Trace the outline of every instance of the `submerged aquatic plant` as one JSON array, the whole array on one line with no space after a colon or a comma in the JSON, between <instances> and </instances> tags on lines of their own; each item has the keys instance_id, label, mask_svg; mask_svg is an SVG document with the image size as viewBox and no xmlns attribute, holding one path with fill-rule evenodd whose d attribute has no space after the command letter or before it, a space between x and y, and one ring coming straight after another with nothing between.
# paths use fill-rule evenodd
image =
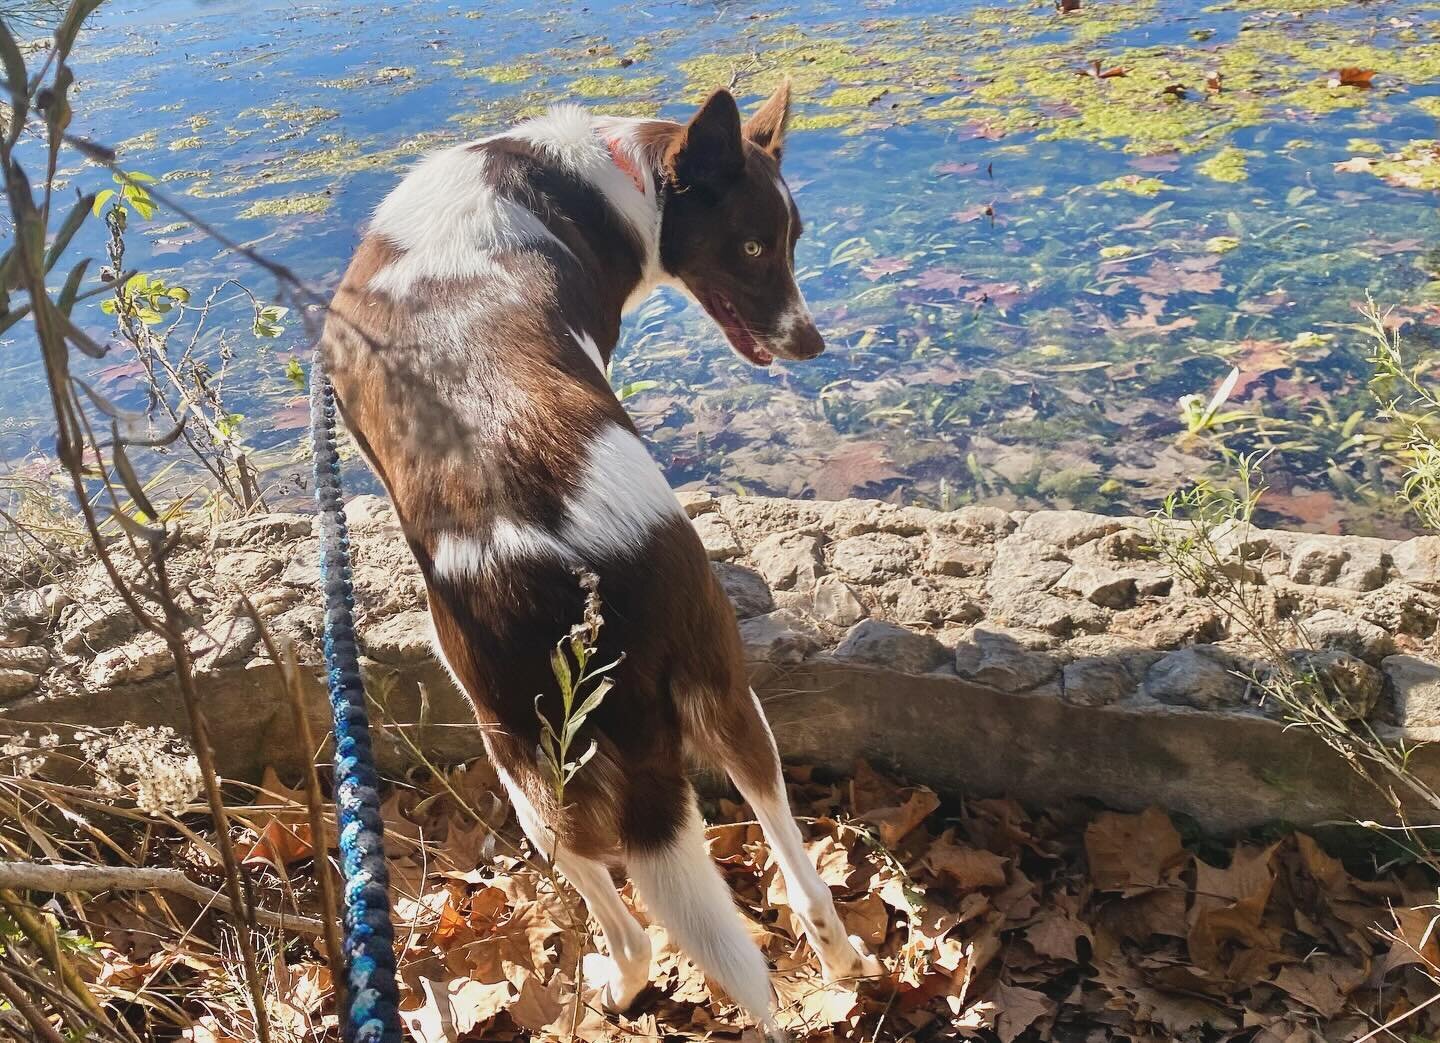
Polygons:
<instances>
[{"instance_id":1,"label":"submerged aquatic plant","mask_svg":"<svg viewBox=\"0 0 1440 1043\"><path fill-rule=\"evenodd\" d=\"M1381 405L1381 416L1398 426L1402 434L1392 447L1399 454L1405 469L1405 478L1399 494L1429 530L1440 531L1440 387L1424 358L1411 361L1403 349L1399 330L1388 323L1388 315L1380 310L1371 298L1362 309L1362 331L1370 341L1371 352L1367 359L1374 369L1373 389Z\"/></svg>"},{"instance_id":2,"label":"submerged aquatic plant","mask_svg":"<svg viewBox=\"0 0 1440 1043\"><path fill-rule=\"evenodd\" d=\"M1222 411L1240 378L1240 369L1233 368L1208 401L1200 394L1187 394L1178 400L1180 416L1191 435L1215 430L1224 425L1251 418L1251 414L1243 410Z\"/></svg>"}]
</instances>

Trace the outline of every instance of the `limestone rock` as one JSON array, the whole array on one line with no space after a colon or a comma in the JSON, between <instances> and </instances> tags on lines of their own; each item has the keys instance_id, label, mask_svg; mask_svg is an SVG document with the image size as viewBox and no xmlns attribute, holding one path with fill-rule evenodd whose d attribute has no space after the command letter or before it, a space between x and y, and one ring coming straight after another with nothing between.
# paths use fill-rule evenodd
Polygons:
<instances>
[{"instance_id":1,"label":"limestone rock","mask_svg":"<svg viewBox=\"0 0 1440 1043\"><path fill-rule=\"evenodd\" d=\"M1118 562L1156 561L1157 555L1154 546L1154 536L1142 528L1127 527L1104 536L1095 541L1094 547L1096 555L1103 560Z\"/></svg>"},{"instance_id":2,"label":"limestone rock","mask_svg":"<svg viewBox=\"0 0 1440 1043\"><path fill-rule=\"evenodd\" d=\"M1363 619L1335 609L1327 609L1305 619L1301 625L1316 647L1340 649L1360 658L1378 660L1393 651L1393 639L1383 629Z\"/></svg>"},{"instance_id":3,"label":"limestone rock","mask_svg":"<svg viewBox=\"0 0 1440 1043\"><path fill-rule=\"evenodd\" d=\"M84 670L85 678L97 688L106 688L121 684L142 682L169 673L174 665L171 654L163 642L151 635L132 644L110 649L100 653Z\"/></svg>"},{"instance_id":4,"label":"limestone rock","mask_svg":"<svg viewBox=\"0 0 1440 1043\"><path fill-rule=\"evenodd\" d=\"M1031 545L1010 543L1014 536L997 545L995 558L986 585L986 590L995 599L1048 591L1071 567L1070 561L1063 557L1045 557Z\"/></svg>"},{"instance_id":5,"label":"limestone rock","mask_svg":"<svg viewBox=\"0 0 1440 1043\"><path fill-rule=\"evenodd\" d=\"M1125 527L1124 520L1076 510L1039 511L1032 514L1018 527L1017 534L1044 545L1064 549L1073 548L1118 531Z\"/></svg>"},{"instance_id":6,"label":"limestone rock","mask_svg":"<svg viewBox=\"0 0 1440 1043\"><path fill-rule=\"evenodd\" d=\"M1056 585L1058 589L1067 590L1078 594L1094 604L1105 608L1122 609L1133 605L1137 596L1137 585L1133 576L1099 564L1082 563L1074 565L1062 576Z\"/></svg>"},{"instance_id":7,"label":"limestone rock","mask_svg":"<svg viewBox=\"0 0 1440 1043\"><path fill-rule=\"evenodd\" d=\"M280 577L282 583L291 587L319 590L320 584L319 561L319 541L306 539L290 547L290 556ZM394 575L387 576L387 581L393 582ZM355 566L354 557L352 552L352 570Z\"/></svg>"},{"instance_id":8,"label":"limestone rock","mask_svg":"<svg viewBox=\"0 0 1440 1043\"><path fill-rule=\"evenodd\" d=\"M955 669L959 676L985 686L1008 692L1024 692L1038 687L1059 674L1063 659L1047 650L1054 647L1054 641L1046 635L977 625L955 649Z\"/></svg>"},{"instance_id":9,"label":"limestone rock","mask_svg":"<svg viewBox=\"0 0 1440 1043\"><path fill-rule=\"evenodd\" d=\"M878 532L842 539L833 546L831 561L835 572L847 579L858 582L871 583L888 578L912 573L918 554L915 546L901 536L891 533Z\"/></svg>"},{"instance_id":10,"label":"limestone rock","mask_svg":"<svg viewBox=\"0 0 1440 1043\"><path fill-rule=\"evenodd\" d=\"M0 626L0 649L6 649L24 646L29 644L32 638L31 628L27 626L20 626L8 627Z\"/></svg>"},{"instance_id":11,"label":"limestone rock","mask_svg":"<svg viewBox=\"0 0 1440 1043\"><path fill-rule=\"evenodd\" d=\"M815 586L813 601L815 617L838 626L850 626L865 617L867 611L850 588L836 576L826 576L819 579Z\"/></svg>"},{"instance_id":12,"label":"limestone rock","mask_svg":"<svg viewBox=\"0 0 1440 1043\"><path fill-rule=\"evenodd\" d=\"M135 617L123 603L112 602L96 606L72 605L65 613L61 623L62 633L60 644L64 651L73 654L110 648L132 635L138 627Z\"/></svg>"},{"instance_id":13,"label":"limestone rock","mask_svg":"<svg viewBox=\"0 0 1440 1043\"><path fill-rule=\"evenodd\" d=\"M864 619L849 630L832 654L836 659L859 662L885 667L907 673L925 673L947 662L951 657L951 651L931 636L875 619Z\"/></svg>"},{"instance_id":14,"label":"limestone rock","mask_svg":"<svg viewBox=\"0 0 1440 1043\"><path fill-rule=\"evenodd\" d=\"M70 596L57 585L52 584L38 588L20 592L0 603L0 629L19 629L48 625L60 617L61 612L72 603Z\"/></svg>"},{"instance_id":15,"label":"limestone rock","mask_svg":"<svg viewBox=\"0 0 1440 1043\"><path fill-rule=\"evenodd\" d=\"M345 503L344 510L347 526L352 531L376 528L393 528L399 525L393 506L387 498L374 495L366 494L357 496ZM306 530L304 534L308 535L310 530Z\"/></svg>"},{"instance_id":16,"label":"limestone rock","mask_svg":"<svg viewBox=\"0 0 1440 1043\"><path fill-rule=\"evenodd\" d=\"M758 497L722 496L717 501L717 508L729 522L743 544L753 546L768 536L782 533L803 531L815 535L822 532L820 511L814 502Z\"/></svg>"},{"instance_id":17,"label":"limestone rock","mask_svg":"<svg viewBox=\"0 0 1440 1043\"><path fill-rule=\"evenodd\" d=\"M947 534L958 538L965 543L973 545L993 543L1015 530L1017 523L1008 512L996 507L983 505L969 505L952 512L937 512L926 527L934 535Z\"/></svg>"},{"instance_id":18,"label":"limestone rock","mask_svg":"<svg viewBox=\"0 0 1440 1043\"><path fill-rule=\"evenodd\" d=\"M300 645L317 647L323 635L325 611L319 604L303 601L276 616L268 624L275 635L293 638Z\"/></svg>"},{"instance_id":19,"label":"limestone rock","mask_svg":"<svg viewBox=\"0 0 1440 1043\"><path fill-rule=\"evenodd\" d=\"M694 519L701 515L716 511L718 507L715 497L708 492L693 490L683 490L675 492L677 499L688 517Z\"/></svg>"},{"instance_id":20,"label":"limestone rock","mask_svg":"<svg viewBox=\"0 0 1440 1043\"><path fill-rule=\"evenodd\" d=\"M1107 616L1103 611L1088 602L1063 598L1053 594L1033 591L993 598L988 614L989 618L1004 625L1042 631L1063 638L1075 632L1098 633L1106 628Z\"/></svg>"},{"instance_id":21,"label":"limestone rock","mask_svg":"<svg viewBox=\"0 0 1440 1043\"><path fill-rule=\"evenodd\" d=\"M826 531L836 537L842 538L881 530L885 523L885 511L894 512L894 506L861 499L847 499L833 502L815 502L813 506L820 519L820 523Z\"/></svg>"},{"instance_id":22,"label":"limestone rock","mask_svg":"<svg viewBox=\"0 0 1440 1043\"><path fill-rule=\"evenodd\" d=\"M1407 728L1440 726L1440 663L1413 655L1392 655L1382 661L1381 667L1390 688L1392 713L1396 723Z\"/></svg>"},{"instance_id":23,"label":"limestone rock","mask_svg":"<svg viewBox=\"0 0 1440 1043\"><path fill-rule=\"evenodd\" d=\"M1391 549L1391 560L1394 572L1400 580L1421 589L1440 592L1440 536L1419 536L1399 544Z\"/></svg>"},{"instance_id":24,"label":"limestone rock","mask_svg":"<svg viewBox=\"0 0 1440 1043\"><path fill-rule=\"evenodd\" d=\"M734 607L738 619L746 619L772 611L775 606L770 587L759 573L747 567L726 563L712 564L712 570Z\"/></svg>"},{"instance_id":25,"label":"limestone rock","mask_svg":"<svg viewBox=\"0 0 1440 1043\"><path fill-rule=\"evenodd\" d=\"M1364 596L1356 610L1361 617L1393 634L1407 634L1426 638L1434 634L1440 619L1440 598L1403 583L1389 584Z\"/></svg>"},{"instance_id":26,"label":"limestone rock","mask_svg":"<svg viewBox=\"0 0 1440 1043\"><path fill-rule=\"evenodd\" d=\"M995 557L993 549L987 546L976 546L956 536L941 533L932 537L925 561L927 571L947 576L978 576L986 573Z\"/></svg>"},{"instance_id":27,"label":"limestone rock","mask_svg":"<svg viewBox=\"0 0 1440 1043\"><path fill-rule=\"evenodd\" d=\"M361 645L366 655L380 662L390 664L406 664L424 661L433 655L431 640L432 630L428 611L410 610L391 616L360 632Z\"/></svg>"},{"instance_id":28,"label":"limestone rock","mask_svg":"<svg viewBox=\"0 0 1440 1043\"><path fill-rule=\"evenodd\" d=\"M766 537L753 548L750 556L756 568L770 586L778 590L797 589L807 590L813 587L816 580L824 571L820 540L812 534L801 532L779 532Z\"/></svg>"},{"instance_id":29,"label":"limestone rock","mask_svg":"<svg viewBox=\"0 0 1440 1043\"><path fill-rule=\"evenodd\" d=\"M1219 613L1202 602L1173 598L1166 601L1144 604L1116 615L1114 625L1116 630L1129 633L1153 647L1161 649L1174 649L1188 644L1209 642L1217 639L1223 634L1223 623Z\"/></svg>"},{"instance_id":30,"label":"limestone rock","mask_svg":"<svg viewBox=\"0 0 1440 1043\"><path fill-rule=\"evenodd\" d=\"M1312 671L1320 681L1333 709L1345 720L1362 720L1368 718L1379 701L1384 688L1384 676L1376 668L1346 652L1334 649L1315 651L1300 651L1293 656L1294 661L1301 670Z\"/></svg>"},{"instance_id":31,"label":"limestone rock","mask_svg":"<svg viewBox=\"0 0 1440 1043\"><path fill-rule=\"evenodd\" d=\"M266 547L289 542L309 536L312 531L313 520L311 516L299 514L271 514L225 523L217 529L213 542L214 548L221 549L245 546Z\"/></svg>"},{"instance_id":32,"label":"limestone rock","mask_svg":"<svg viewBox=\"0 0 1440 1043\"><path fill-rule=\"evenodd\" d=\"M216 620L207 625L207 629L216 639L215 647L199 661L205 669L235 665L247 661L254 653L261 640L260 629L248 614L240 613L232 617Z\"/></svg>"},{"instance_id":33,"label":"limestone rock","mask_svg":"<svg viewBox=\"0 0 1440 1043\"><path fill-rule=\"evenodd\" d=\"M938 624L948 621L973 622L983 617L983 611L970 599L965 591L946 583L953 582L922 576L891 580L878 589L879 603L886 608L885 614L897 622L911 624Z\"/></svg>"},{"instance_id":34,"label":"limestone rock","mask_svg":"<svg viewBox=\"0 0 1440 1043\"><path fill-rule=\"evenodd\" d=\"M1061 676L1062 699L1077 705L1100 706L1116 703L1134 693L1138 686L1138 681L1125 662L1117 656L1106 655L1081 658L1064 665Z\"/></svg>"},{"instance_id":35,"label":"limestone rock","mask_svg":"<svg viewBox=\"0 0 1440 1043\"><path fill-rule=\"evenodd\" d=\"M22 670L34 674L41 674L50 667L52 659L50 651L46 647L33 645L7 648L0 648L0 669Z\"/></svg>"},{"instance_id":36,"label":"limestone rock","mask_svg":"<svg viewBox=\"0 0 1440 1043\"><path fill-rule=\"evenodd\" d=\"M1376 589L1384 582L1389 541L1360 537L1338 537L1316 536L1303 541L1294 548L1291 554L1288 575L1292 582L1309 585L1336 586L1347 590L1364 591Z\"/></svg>"},{"instance_id":37,"label":"limestone rock","mask_svg":"<svg viewBox=\"0 0 1440 1043\"><path fill-rule=\"evenodd\" d=\"M0 702L7 702L25 695L34 690L39 684L41 679L39 675L25 670L0 667Z\"/></svg>"},{"instance_id":38,"label":"limestone rock","mask_svg":"<svg viewBox=\"0 0 1440 1043\"><path fill-rule=\"evenodd\" d=\"M740 556L742 550L728 522L720 515L712 512L702 514L695 518L692 523L710 560L715 561L727 560Z\"/></svg>"},{"instance_id":39,"label":"limestone rock","mask_svg":"<svg viewBox=\"0 0 1440 1043\"><path fill-rule=\"evenodd\" d=\"M747 660L753 662L767 662L777 664L797 664L822 647L823 636L805 617L791 610L781 609L764 615L741 621L739 629Z\"/></svg>"},{"instance_id":40,"label":"limestone rock","mask_svg":"<svg viewBox=\"0 0 1440 1043\"><path fill-rule=\"evenodd\" d=\"M1151 666L1145 678L1144 691L1148 696L1164 703L1214 710L1239 706L1244 702L1249 683L1236 673L1238 665L1231 656L1214 646L1202 645L1183 648L1171 653Z\"/></svg>"},{"instance_id":41,"label":"limestone rock","mask_svg":"<svg viewBox=\"0 0 1440 1043\"><path fill-rule=\"evenodd\" d=\"M215 575L236 590L248 594L281 573L284 562L272 551L246 548L221 555L216 560L214 566Z\"/></svg>"}]
</instances>

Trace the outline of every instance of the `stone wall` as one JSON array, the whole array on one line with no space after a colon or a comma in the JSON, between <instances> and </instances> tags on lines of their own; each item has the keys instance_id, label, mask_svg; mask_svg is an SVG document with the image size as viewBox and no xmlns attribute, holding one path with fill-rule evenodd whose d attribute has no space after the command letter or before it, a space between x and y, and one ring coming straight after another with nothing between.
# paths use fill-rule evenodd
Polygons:
<instances>
[{"instance_id":1,"label":"stone wall","mask_svg":"<svg viewBox=\"0 0 1440 1043\"><path fill-rule=\"evenodd\" d=\"M1222 829L1281 817L1301 823L1388 810L1322 745L1303 730L1285 729L1248 680L1257 651L1199 596L1170 575L1151 552L1151 522L1070 511L1025 513L978 506L945 513L868 501L822 502L680 494L734 606L756 681L785 752L844 768L858 755L876 757L942 789L1002 792L1038 802L1085 794L1125 808L1159 802ZM1395 541L1254 530L1223 542L1229 569L1243 570L1278 618L1302 624L1314 647L1303 654L1340 686L1351 712L1393 738L1440 738L1440 664L1435 653L1440 606L1440 536ZM191 642L224 771L241 776L301 758L275 666L264 656L256 627L237 610L237 594L248 596L274 634L295 640L303 662L317 666L323 614L316 588L316 543L308 516L270 514L187 537L173 567L198 626ZM182 723L167 652L154 637L139 635L96 563L80 561L62 581L36 588L31 577L12 575L0 606L0 730L41 724ZM373 695L437 758L459 758L479 752L467 710L430 652L424 589L386 502L363 496L350 503L360 635ZM310 708L321 732L326 718L317 683ZM1440 762L1425 751L1416 765L1440 780Z\"/></svg>"}]
</instances>

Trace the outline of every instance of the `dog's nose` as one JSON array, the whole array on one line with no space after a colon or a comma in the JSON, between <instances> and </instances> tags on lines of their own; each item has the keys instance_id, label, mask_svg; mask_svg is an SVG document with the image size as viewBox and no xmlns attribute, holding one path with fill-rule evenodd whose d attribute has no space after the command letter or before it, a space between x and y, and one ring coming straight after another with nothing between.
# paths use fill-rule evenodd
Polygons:
<instances>
[{"instance_id":1,"label":"dog's nose","mask_svg":"<svg viewBox=\"0 0 1440 1043\"><path fill-rule=\"evenodd\" d=\"M797 360L808 360L819 356L825 351L824 339L812 320L794 328L789 337L785 346L787 355Z\"/></svg>"}]
</instances>

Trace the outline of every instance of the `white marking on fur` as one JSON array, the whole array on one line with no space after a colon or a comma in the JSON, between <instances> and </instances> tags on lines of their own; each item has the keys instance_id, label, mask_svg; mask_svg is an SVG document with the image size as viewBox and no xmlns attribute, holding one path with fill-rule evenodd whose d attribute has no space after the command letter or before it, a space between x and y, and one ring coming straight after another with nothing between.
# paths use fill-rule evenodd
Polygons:
<instances>
[{"instance_id":1,"label":"white marking on fur","mask_svg":"<svg viewBox=\"0 0 1440 1043\"><path fill-rule=\"evenodd\" d=\"M569 332L585 353L592 360L603 377L608 377L606 367L597 343L593 337L587 333L570 328Z\"/></svg>"},{"instance_id":2,"label":"white marking on fur","mask_svg":"<svg viewBox=\"0 0 1440 1043\"><path fill-rule=\"evenodd\" d=\"M508 274L495 263L496 254L541 242L563 245L535 214L516 202L497 195L485 180L485 155L465 144L435 153L422 160L381 203L373 215L370 230L400 249L402 255L371 278L369 288L398 299L408 295L421 280L448 280L484 277L502 282L510 281Z\"/></svg>"},{"instance_id":3,"label":"white marking on fur","mask_svg":"<svg viewBox=\"0 0 1440 1043\"><path fill-rule=\"evenodd\" d=\"M796 292L797 300L784 312L776 319L775 332L777 337L783 340L794 336L797 331L805 326L813 324L813 319L806 303L797 286Z\"/></svg>"},{"instance_id":4,"label":"white marking on fur","mask_svg":"<svg viewBox=\"0 0 1440 1043\"><path fill-rule=\"evenodd\" d=\"M500 518L493 521L488 539L447 532L440 534L432 554L434 569L438 575L453 579L483 576L510 562L549 557L570 560L573 556L563 542L545 530L534 526L517 524L509 519Z\"/></svg>"},{"instance_id":5,"label":"white marking on fur","mask_svg":"<svg viewBox=\"0 0 1440 1043\"><path fill-rule=\"evenodd\" d=\"M660 216L649 162L634 145L633 126L640 121L595 118L588 110L575 105L553 105L545 115L522 123L511 132L512 136L527 141L549 159L596 188L618 214L632 225L647 255L642 266L647 270L657 254ZM609 144L612 139L642 174L643 190L638 191L630 176L619 168L610 153Z\"/></svg>"},{"instance_id":6,"label":"white marking on fur","mask_svg":"<svg viewBox=\"0 0 1440 1043\"><path fill-rule=\"evenodd\" d=\"M556 853L553 833L543 821L532 803L510 774L497 765L497 773L508 793L517 818L535 850L547 860L553 860L556 868L575 888L598 923L609 950L613 967L607 983L607 1003L615 1010L626 1009L650 979L651 946L649 938L616 892L608 871L603 864L568 851L562 846Z\"/></svg>"},{"instance_id":7,"label":"white marking on fur","mask_svg":"<svg viewBox=\"0 0 1440 1043\"><path fill-rule=\"evenodd\" d=\"M732 774L733 780L753 809L783 874L790 906L801 921L808 939L819 957L826 980L879 974L881 969L874 959L858 951L848 937L835 909L832 895L805 849L803 839L789 806L776 744L758 697L752 688L750 695L757 716L766 733L774 761L774 776L769 791L762 792L742 781L740 774Z\"/></svg>"},{"instance_id":8,"label":"white marking on fur","mask_svg":"<svg viewBox=\"0 0 1440 1043\"><path fill-rule=\"evenodd\" d=\"M596 183L636 230L646 251L640 280L622 306L622 314L627 314L644 301L659 286L679 283L662 270L659 260L659 244L661 211L655 185L655 163L638 141L637 130L646 120L602 116L594 120L595 132L606 142L612 142L626 156L641 175L644 191L636 192L634 184L624 172L619 170L607 154L606 161L612 173Z\"/></svg>"},{"instance_id":9,"label":"white marking on fur","mask_svg":"<svg viewBox=\"0 0 1440 1043\"><path fill-rule=\"evenodd\" d=\"M684 514L660 470L638 437L622 426L611 423L592 440L576 492L566 504L565 521L558 534L500 517L493 521L487 539L455 532L442 532L431 552L436 574L450 578L480 577L515 561L553 558L571 564L634 556L643 551L653 528Z\"/></svg>"},{"instance_id":10,"label":"white marking on fur","mask_svg":"<svg viewBox=\"0 0 1440 1043\"><path fill-rule=\"evenodd\" d=\"M576 496L569 502L565 525L560 535L561 542L590 559L634 555L643 549L653 528L683 515L677 499L640 438L619 424L611 424L599 433L588 447L588 457Z\"/></svg>"},{"instance_id":11,"label":"white marking on fur","mask_svg":"<svg viewBox=\"0 0 1440 1043\"><path fill-rule=\"evenodd\" d=\"M703 824L691 794L686 801L687 812L673 841L662 849L628 854L625 866L648 910L693 961L756 1019L767 1033L776 1033L772 1012L771 987L766 963L742 924L731 893L708 852L703 833Z\"/></svg>"}]
</instances>

